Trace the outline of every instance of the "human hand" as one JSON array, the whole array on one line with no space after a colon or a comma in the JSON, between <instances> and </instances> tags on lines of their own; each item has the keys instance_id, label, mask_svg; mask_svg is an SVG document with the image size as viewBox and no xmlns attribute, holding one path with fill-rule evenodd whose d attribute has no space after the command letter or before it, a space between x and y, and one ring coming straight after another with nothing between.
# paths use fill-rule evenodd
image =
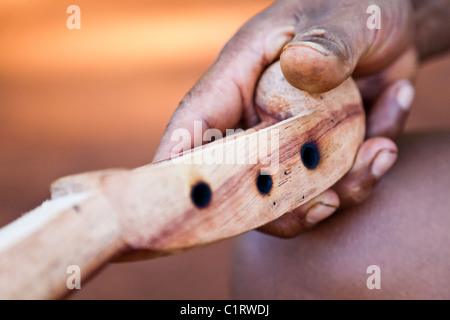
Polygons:
<instances>
[{"instance_id":1,"label":"human hand","mask_svg":"<svg viewBox=\"0 0 450 320\"><path fill-rule=\"evenodd\" d=\"M168 158L179 141L171 141L172 132L179 128L187 129L193 138L195 121L202 121L202 134L208 129L214 128L223 131L237 126L250 127L258 123L258 117L255 111L253 97L258 78L267 66L280 57L283 72L288 82L300 89L315 93L327 91L339 85L351 75L356 79L365 103L367 114L367 140L360 146L353 168L334 186L295 210L260 228L264 232L283 237L294 236L329 216L338 208L353 205L364 200L381 177L395 162L398 149L393 141L402 131L415 92L411 84L417 68L417 51L414 45L414 20L412 8L408 0L389 1L381 0L376 2L381 10L382 28L373 30L367 27L367 9L374 1L357 0L338 2L330 0L280 0L247 22L226 45L213 65L184 98L173 115L159 146L154 161ZM195 147L193 139L185 148Z\"/></svg>"}]
</instances>

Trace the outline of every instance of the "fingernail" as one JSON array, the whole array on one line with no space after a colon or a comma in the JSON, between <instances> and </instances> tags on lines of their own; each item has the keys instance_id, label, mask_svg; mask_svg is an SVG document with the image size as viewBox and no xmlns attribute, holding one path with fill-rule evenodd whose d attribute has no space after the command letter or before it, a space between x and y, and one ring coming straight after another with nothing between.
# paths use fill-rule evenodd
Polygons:
<instances>
[{"instance_id":1,"label":"fingernail","mask_svg":"<svg viewBox=\"0 0 450 320\"><path fill-rule=\"evenodd\" d=\"M385 149L380 151L374 160L372 164L371 169L373 175L378 178L385 174L392 166L396 160L397 158L397 152L392 150Z\"/></svg>"},{"instance_id":2,"label":"fingernail","mask_svg":"<svg viewBox=\"0 0 450 320\"><path fill-rule=\"evenodd\" d=\"M397 102L401 108L407 110L410 108L414 98L415 92L413 85L407 80L402 80L401 83L400 87L397 92L396 95Z\"/></svg>"},{"instance_id":3,"label":"fingernail","mask_svg":"<svg viewBox=\"0 0 450 320\"><path fill-rule=\"evenodd\" d=\"M297 42L294 42L290 43L284 47L283 51L287 50L288 48L296 46L297 47L305 47L311 49L320 53L324 55L324 56L328 56L332 53L331 52L321 45L314 42L308 41L301 41Z\"/></svg>"},{"instance_id":4,"label":"fingernail","mask_svg":"<svg viewBox=\"0 0 450 320\"><path fill-rule=\"evenodd\" d=\"M337 208L334 206L329 205L324 203L317 203L311 208L309 210L306 215L305 220L310 224L316 224L321 221L333 214L336 210Z\"/></svg>"}]
</instances>

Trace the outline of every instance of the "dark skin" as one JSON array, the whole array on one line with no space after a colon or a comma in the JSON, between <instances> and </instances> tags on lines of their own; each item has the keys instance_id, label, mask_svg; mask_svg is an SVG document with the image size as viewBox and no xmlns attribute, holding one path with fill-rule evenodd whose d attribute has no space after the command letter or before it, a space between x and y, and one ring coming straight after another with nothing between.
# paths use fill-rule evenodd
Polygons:
<instances>
[{"instance_id":1,"label":"dark skin","mask_svg":"<svg viewBox=\"0 0 450 320\"><path fill-rule=\"evenodd\" d=\"M394 141L401 134L414 96L413 81L420 62L449 48L450 2L443 0L420 1L402 0L349 0L336 2L331 0L279 0L246 23L226 45L213 65L183 99L173 116L162 139L154 159L158 161L169 157L178 141L171 141L171 135L174 130L184 128L193 134L194 121L202 121L204 131L212 127L223 131L237 127L247 128L257 124L259 120L255 111L253 97L258 78L268 65L280 58L285 79L298 88L311 92L325 92L337 86L351 75L356 79L365 103L367 114L367 126L366 139L358 151L353 168L334 186L295 210L262 227L261 231L281 237L294 237L329 217L339 208L347 208L363 202L370 194L377 183L396 161L398 149ZM374 3L381 9L382 27L378 31L368 28L366 22L369 16L365 10ZM194 137L191 142L185 149L194 147ZM437 18L430 23L430 17Z\"/></svg>"},{"instance_id":2,"label":"dark skin","mask_svg":"<svg viewBox=\"0 0 450 320\"><path fill-rule=\"evenodd\" d=\"M450 299L450 278L448 274L450 267L450 234L447 229L450 224L450 199L447 194L450 189L450 133L431 133L405 136L399 142L399 158L396 164L375 188L369 198L360 205L339 212L310 230L292 239L279 239L256 232L251 232L238 238L235 244L232 278L233 298L240 299ZM378 265L381 271L381 290L369 290L365 285L370 274L366 273L367 266Z\"/></svg>"}]
</instances>

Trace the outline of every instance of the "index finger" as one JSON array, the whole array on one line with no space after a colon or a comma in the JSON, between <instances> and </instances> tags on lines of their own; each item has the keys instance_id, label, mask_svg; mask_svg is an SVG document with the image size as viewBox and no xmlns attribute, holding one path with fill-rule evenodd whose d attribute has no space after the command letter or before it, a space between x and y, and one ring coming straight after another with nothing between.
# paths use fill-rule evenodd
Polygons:
<instances>
[{"instance_id":1,"label":"index finger","mask_svg":"<svg viewBox=\"0 0 450 320\"><path fill-rule=\"evenodd\" d=\"M207 129L214 128L223 132L227 129L234 128L242 119L246 125L252 125L259 121L253 107L253 95L258 78L267 65L277 59L284 45L292 39L295 30L296 18L290 5L282 2L277 2L247 22L225 46L215 62L182 100L172 117L161 140L153 161L159 161L170 157L173 149L179 142L171 140L172 134L176 129L182 128L191 134L190 144L183 149L194 147L194 127L194 123L199 120L202 124L202 136Z\"/></svg>"}]
</instances>

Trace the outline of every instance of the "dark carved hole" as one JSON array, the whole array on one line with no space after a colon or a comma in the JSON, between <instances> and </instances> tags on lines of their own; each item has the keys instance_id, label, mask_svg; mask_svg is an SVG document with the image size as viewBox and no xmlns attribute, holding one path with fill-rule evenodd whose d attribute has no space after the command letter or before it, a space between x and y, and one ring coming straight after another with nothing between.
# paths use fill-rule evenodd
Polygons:
<instances>
[{"instance_id":1,"label":"dark carved hole","mask_svg":"<svg viewBox=\"0 0 450 320\"><path fill-rule=\"evenodd\" d=\"M314 144L311 143L307 143L302 147L301 152L301 158L304 165L309 169L313 169L318 165L319 159L319 152L317 148Z\"/></svg>"},{"instance_id":2,"label":"dark carved hole","mask_svg":"<svg viewBox=\"0 0 450 320\"><path fill-rule=\"evenodd\" d=\"M196 207L200 208L204 208L205 207L210 203L212 196L212 192L210 188L207 183L202 182L198 182L192 189L191 193L191 197L192 201Z\"/></svg>"},{"instance_id":3,"label":"dark carved hole","mask_svg":"<svg viewBox=\"0 0 450 320\"><path fill-rule=\"evenodd\" d=\"M270 175L260 174L259 175L256 182L257 186L258 189L261 194L267 194L271 191L273 183L272 179Z\"/></svg>"}]
</instances>

